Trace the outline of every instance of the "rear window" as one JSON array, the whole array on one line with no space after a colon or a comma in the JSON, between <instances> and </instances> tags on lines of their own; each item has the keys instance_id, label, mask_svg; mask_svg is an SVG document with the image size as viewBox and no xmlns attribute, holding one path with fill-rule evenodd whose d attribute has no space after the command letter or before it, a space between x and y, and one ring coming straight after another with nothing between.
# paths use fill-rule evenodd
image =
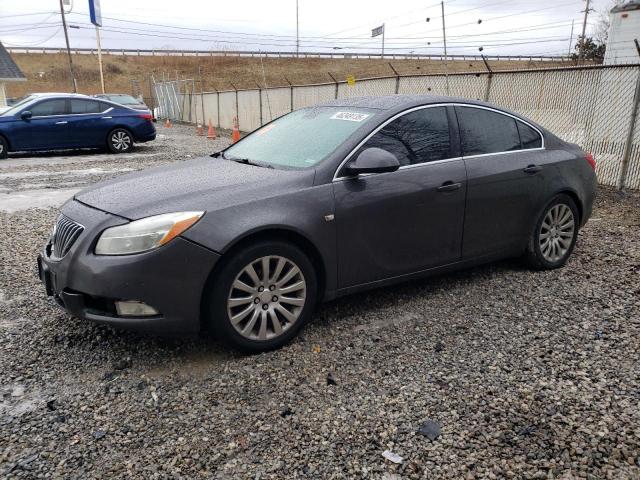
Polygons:
<instances>
[{"instance_id":1,"label":"rear window","mask_svg":"<svg viewBox=\"0 0 640 480\"><path fill-rule=\"evenodd\" d=\"M73 99L70 101L71 107L71 114L83 114L100 113L104 111L108 108L103 102L92 100Z\"/></svg>"},{"instance_id":2,"label":"rear window","mask_svg":"<svg viewBox=\"0 0 640 480\"><path fill-rule=\"evenodd\" d=\"M514 118L490 110L468 107L456 107L456 112L458 119L462 144L463 155L467 156L512 151L521 149L519 132Z\"/></svg>"},{"instance_id":3,"label":"rear window","mask_svg":"<svg viewBox=\"0 0 640 480\"><path fill-rule=\"evenodd\" d=\"M524 149L542 148L542 139L540 135L536 130L521 122L517 120L517 127L519 131L522 147Z\"/></svg>"},{"instance_id":4,"label":"rear window","mask_svg":"<svg viewBox=\"0 0 640 480\"><path fill-rule=\"evenodd\" d=\"M131 96L127 95L111 95L107 97L109 100L122 105L137 105L141 103L139 100Z\"/></svg>"}]
</instances>

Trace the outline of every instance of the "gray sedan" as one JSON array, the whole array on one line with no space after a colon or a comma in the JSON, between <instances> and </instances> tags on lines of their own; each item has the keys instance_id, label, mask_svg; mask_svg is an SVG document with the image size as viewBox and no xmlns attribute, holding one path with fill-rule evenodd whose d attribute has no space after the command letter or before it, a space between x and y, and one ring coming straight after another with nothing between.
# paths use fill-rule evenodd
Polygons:
<instances>
[{"instance_id":1,"label":"gray sedan","mask_svg":"<svg viewBox=\"0 0 640 480\"><path fill-rule=\"evenodd\" d=\"M342 99L292 112L256 130L237 143L211 156L144 171L97 184L67 201L37 264L48 294L73 315L95 322L168 334L186 334L209 330L237 348L255 352L280 347L294 337L310 317L317 303L355 292L509 257L522 257L535 269L561 268L572 253L579 230L590 216L596 188L595 164L592 156L519 115L484 103L446 97L416 96Z\"/></svg>"}]
</instances>

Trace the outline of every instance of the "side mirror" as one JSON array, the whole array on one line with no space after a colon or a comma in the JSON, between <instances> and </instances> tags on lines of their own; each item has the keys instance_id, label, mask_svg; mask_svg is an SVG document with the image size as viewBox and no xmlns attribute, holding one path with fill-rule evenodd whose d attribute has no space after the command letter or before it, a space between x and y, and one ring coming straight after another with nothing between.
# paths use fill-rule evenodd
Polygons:
<instances>
[{"instance_id":1,"label":"side mirror","mask_svg":"<svg viewBox=\"0 0 640 480\"><path fill-rule=\"evenodd\" d=\"M21 113L21 118L24 120L28 120L32 118L32 112L27 110Z\"/></svg>"},{"instance_id":2,"label":"side mirror","mask_svg":"<svg viewBox=\"0 0 640 480\"><path fill-rule=\"evenodd\" d=\"M346 167L346 172L350 175L356 175L368 173L378 173L391 172L399 169L400 164L396 156L389 152L380 148L372 147L364 150L353 160L348 163Z\"/></svg>"}]
</instances>

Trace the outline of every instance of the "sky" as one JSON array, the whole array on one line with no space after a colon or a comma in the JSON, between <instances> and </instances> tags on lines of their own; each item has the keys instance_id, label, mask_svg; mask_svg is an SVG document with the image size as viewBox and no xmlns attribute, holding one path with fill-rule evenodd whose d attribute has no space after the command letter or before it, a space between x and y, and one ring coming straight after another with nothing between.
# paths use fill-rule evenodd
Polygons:
<instances>
[{"instance_id":1,"label":"sky","mask_svg":"<svg viewBox=\"0 0 640 480\"><path fill-rule=\"evenodd\" d=\"M101 34L102 48L131 49L245 50L258 51L296 51L296 0L179 0L101 0L103 23ZM381 53L382 37L371 38L371 29L385 23L385 53L443 54L441 4L435 0L298 0L300 52ZM565 55L569 54L572 25L574 20L573 45L582 28L584 0L444 0L448 54L477 54L481 51L488 55ZM64 47L64 41L58 0L0 0L0 41L7 47ZM72 5L66 7L71 47L92 48L96 45L95 29L89 19L88 0L69 0ZM608 9L613 0L593 0L586 34L594 33L600 15Z\"/></svg>"}]
</instances>

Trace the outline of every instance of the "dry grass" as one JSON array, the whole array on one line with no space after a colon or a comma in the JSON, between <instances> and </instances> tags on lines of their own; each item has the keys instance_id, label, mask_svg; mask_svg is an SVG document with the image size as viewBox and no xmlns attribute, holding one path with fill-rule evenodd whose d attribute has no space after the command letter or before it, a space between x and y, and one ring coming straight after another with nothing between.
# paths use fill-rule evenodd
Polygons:
<instances>
[{"instance_id":1,"label":"dry grass","mask_svg":"<svg viewBox=\"0 0 640 480\"><path fill-rule=\"evenodd\" d=\"M158 80L164 75L173 78L198 78L198 67L201 68L205 90L241 88L254 88L257 84L271 86L315 83L331 81L330 74L343 81L349 73L359 78L394 75L388 60L371 59L277 58L262 59L249 57L217 56L206 57L180 56L136 56L104 55L106 89L110 92L132 92L134 80L139 83L145 97L149 96L149 75L153 73ZM8 85L8 96L16 97L31 92L54 91L69 91L70 86L66 54L35 54L12 54L15 60L27 77L28 81ZM94 94L100 91L97 55L73 55L73 59L80 93ZM394 60L390 62L399 74L441 73L444 68L443 62L435 60ZM518 61L491 61L493 70L508 69L523 69L544 66L558 66L562 63ZM482 61L449 61L449 72L481 72L486 71Z\"/></svg>"}]
</instances>

